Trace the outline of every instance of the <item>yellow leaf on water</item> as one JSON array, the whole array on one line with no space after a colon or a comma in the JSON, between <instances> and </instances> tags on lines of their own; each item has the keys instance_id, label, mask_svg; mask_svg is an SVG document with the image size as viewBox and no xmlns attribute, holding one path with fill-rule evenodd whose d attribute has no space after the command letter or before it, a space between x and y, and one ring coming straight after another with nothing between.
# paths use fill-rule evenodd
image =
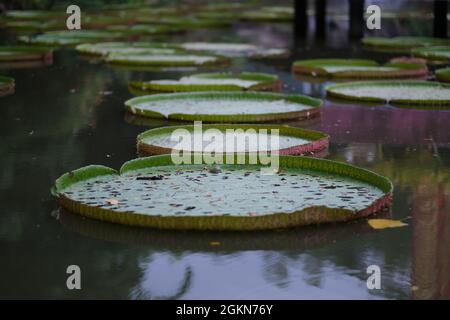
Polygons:
<instances>
[{"instance_id":1,"label":"yellow leaf on water","mask_svg":"<svg viewBox=\"0 0 450 320\"><path fill-rule=\"evenodd\" d=\"M383 219L369 219L368 222L371 227L375 229L379 229L392 228L407 226L407 224L399 220Z\"/></svg>"},{"instance_id":2,"label":"yellow leaf on water","mask_svg":"<svg viewBox=\"0 0 450 320\"><path fill-rule=\"evenodd\" d=\"M209 245L214 246L219 246L221 243L217 241L213 241L209 243L211 244Z\"/></svg>"}]
</instances>

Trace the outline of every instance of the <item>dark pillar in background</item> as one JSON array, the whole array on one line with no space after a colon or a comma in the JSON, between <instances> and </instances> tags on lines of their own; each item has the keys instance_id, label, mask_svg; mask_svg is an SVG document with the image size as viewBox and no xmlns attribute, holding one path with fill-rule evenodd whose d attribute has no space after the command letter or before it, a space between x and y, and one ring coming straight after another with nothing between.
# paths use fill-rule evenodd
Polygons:
<instances>
[{"instance_id":1,"label":"dark pillar in background","mask_svg":"<svg viewBox=\"0 0 450 320\"><path fill-rule=\"evenodd\" d=\"M308 1L306 0L294 0L295 11L294 28L294 33L296 38L301 37L303 37L307 35L308 27L308 18L307 13Z\"/></svg>"},{"instance_id":2,"label":"dark pillar in background","mask_svg":"<svg viewBox=\"0 0 450 320\"><path fill-rule=\"evenodd\" d=\"M364 17L364 0L349 0L349 34L351 38L361 38L364 33L365 24Z\"/></svg>"},{"instance_id":3,"label":"dark pillar in background","mask_svg":"<svg viewBox=\"0 0 450 320\"><path fill-rule=\"evenodd\" d=\"M316 37L322 38L325 37L326 29L326 6L327 0L315 0L315 19L316 33Z\"/></svg>"},{"instance_id":4,"label":"dark pillar in background","mask_svg":"<svg viewBox=\"0 0 450 320\"><path fill-rule=\"evenodd\" d=\"M447 38L448 34L447 33L447 16L448 4L447 0L434 0L434 15L433 30L433 34L436 38L437 37Z\"/></svg>"}]
</instances>

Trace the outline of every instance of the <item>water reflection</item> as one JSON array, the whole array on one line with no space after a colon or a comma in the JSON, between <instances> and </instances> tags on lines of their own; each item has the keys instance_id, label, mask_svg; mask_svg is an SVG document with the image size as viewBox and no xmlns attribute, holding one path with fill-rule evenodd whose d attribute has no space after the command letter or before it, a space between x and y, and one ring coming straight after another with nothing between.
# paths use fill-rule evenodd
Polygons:
<instances>
[{"instance_id":1,"label":"water reflection","mask_svg":"<svg viewBox=\"0 0 450 320\"><path fill-rule=\"evenodd\" d=\"M232 232L175 232L127 227L84 218L63 210L58 213L58 219L63 226L85 236L103 240L143 246L150 252L148 256L136 262L141 270L140 280L130 291L130 297L137 299L188 298L201 298L206 290L211 290L212 298L231 298L239 292L239 298L269 298L275 292L287 298L339 298L337 284L344 284L349 278L352 285L346 284L346 296L350 298L358 298L359 293L365 286L364 271L337 266L331 257L323 259L307 252L314 249L345 242L348 238L361 236L375 232L363 221L342 225L329 225L288 230L246 233ZM300 287L315 287L316 294L310 295ZM338 272L344 277L338 281ZM330 287L331 292L325 292L326 287Z\"/></svg>"}]
</instances>

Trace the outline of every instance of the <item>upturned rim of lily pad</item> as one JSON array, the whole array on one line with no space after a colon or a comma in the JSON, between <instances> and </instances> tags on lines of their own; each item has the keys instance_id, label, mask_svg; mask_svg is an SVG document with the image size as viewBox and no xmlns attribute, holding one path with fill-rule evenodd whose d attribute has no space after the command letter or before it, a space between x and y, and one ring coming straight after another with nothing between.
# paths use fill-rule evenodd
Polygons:
<instances>
[{"instance_id":1,"label":"upturned rim of lily pad","mask_svg":"<svg viewBox=\"0 0 450 320\"><path fill-rule=\"evenodd\" d=\"M364 59L309 59L295 61L292 66L293 72L301 74L311 75L316 77L331 78L358 78L362 79L377 78L398 78L423 77L427 75L428 69L426 65L415 63L402 63L398 62L394 63L388 63L381 65L374 60ZM330 72L324 68L325 66L350 67L379 67L381 70L345 70ZM384 70L380 68L395 68L397 70Z\"/></svg>"},{"instance_id":2,"label":"upturned rim of lily pad","mask_svg":"<svg viewBox=\"0 0 450 320\"><path fill-rule=\"evenodd\" d=\"M21 21L28 20L39 21L51 19L56 19L60 18L64 19L66 17L62 11L40 10L10 10L6 11L4 15L6 19L10 20L14 20Z\"/></svg>"},{"instance_id":3,"label":"upturned rim of lily pad","mask_svg":"<svg viewBox=\"0 0 450 320\"><path fill-rule=\"evenodd\" d=\"M6 62L13 61L11 62L20 61L27 61L40 60L45 61L53 59L53 52L52 48L47 47L27 46L22 46L0 46L0 53L4 52L0 56L0 62ZM5 52L11 54L4 54Z\"/></svg>"},{"instance_id":4,"label":"upturned rim of lily pad","mask_svg":"<svg viewBox=\"0 0 450 320\"><path fill-rule=\"evenodd\" d=\"M105 42L110 41L127 38L129 35L120 32L104 30L62 30L48 31L35 36L23 36L19 37L19 41L24 43L41 45L74 47L79 44L101 41Z\"/></svg>"},{"instance_id":5,"label":"upturned rim of lily pad","mask_svg":"<svg viewBox=\"0 0 450 320\"><path fill-rule=\"evenodd\" d=\"M441 107L447 108L450 104L450 98L445 100L428 99L420 100L409 99L408 97L397 99L388 100L383 98L366 96L364 97L359 97L351 95L339 93L334 90L344 88L357 88L370 86L371 87L376 86L391 87L399 86L403 87L408 86L416 90L421 87L444 88L450 89L450 84L436 82L417 80L406 80L402 81L388 80L379 80L375 81L360 81L336 84L330 85L326 87L327 97L336 98L341 101L355 101L373 103L389 104L401 107L406 107L410 106L415 108L421 106L426 109L434 107L440 108Z\"/></svg>"},{"instance_id":6,"label":"upturned rim of lily pad","mask_svg":"<svg viewBox=\"0 0 450 320\"><path fill-rule=\"evenodd\" d=\"M436 70L435 73L437 80L443 82L450 82L450 67L446 67L448 68L444 68Z\"/></svg>"},{"instance_id":7,"label":"upturned rim of lily pad","mask_svg":"<svg viewBox=\"0 0 450 320\"><path fill-rule=\"evenodd\" d=\"M3 96L8 95L13 93L15 89L15 79L10 77L0 75L0 97Z\"/></svg>"},{"instance_id":8,"label":"upturned rim of lily pad","mask_svg":"<svg viewBox=\"0 0 450 320\"><path fill-rule=\"evenodd\" d=\"M150 81L129 81L129 87L136 90L131 93L138 95L144 95L152 92L157 93L187 92L200 91L277 91L281 90L281 82L276 74L249 72L234 73L230 72L218 72L214 73L205 73L193 74L187 77L193 77L201 79L233 79L258 81L258 83L247 88L234 84L182 84L184 83L171 84L153 83Z\"/></svg>"},{"instance_id":9,"label":"upturned rim of lily pad","mask_svg":"<svg viewBox=\"0 0 450 320\"><path fill-rule=\"evenodd\" d=\"M75 50L83 55L100 57L105 56L111 53L114 53L114 50L119 49L127 48L150 49L148 50L157 49L173 49L165 43L153 42L125 42L113 41L111 42L87 43L83 43L76 45Z\"/></svg>"},{"instance_id":10,"label":"upturned rim of lily pad","mask_svg":"<svg viewBox=\"0 0 450 320\"><path fill-rule=\"evenodd\" d=\"M366 37L362 38L361 42L368 48L381 49L385 49L387 50L392 49L396 51L399 50L407 50L412 49L418 47L434 45L441 45L450 44L450 40L445 38L439 38L419 36L399 36L397 37Z\"/></svg>"},{"instance_id":11,"label":"upturned rim of lily pad","mask_svg":"<svg viewBox=\"0 0 450 320\"><path fill-rule=\"evenodd\" d=\"M198 92L158 94L136 97L126 101L125 106L127 111L133 114L146 117L171 120L194 121L200 121L212 123L216 122L219 123L225 122L230 123L234 122L239 123L246 123L265 122L292 119L308 119L319 114L322 104L322 100L304 95L288 95L279 93L263 92L235 91L202 91ZM232 99L265 100L270 101L283 99L293 103L299 103L311 107L305 110L275 113L253 114L191 114L175 113L165 116L158 112L144 109L140 109L137 105L140 103L149 101L170 100L176 101L182 99Z\"/></svg>"},{"instance_id":12,"label":"upturned rim of lily pad","mask_svg":"<svg viewBox=\"0 0 450 320\"><path fill-rule=\"evenodd\" d=\"M439 53L442 51L446 51L444 52L450 53L450 45L448 46L438 46L424 47L416 48L411 50L411 54L416 57L424 58L430 61L435 61L446 62L450 61L450 59L449 55L443 55Z\"/></svg>"},{"instance_id":13,"label":"upturned rim of lily pad","mask_svg":"<svg viewBox=\"0 0 450 320\"><path fill-rule=\"evenodd\" d=\"M173 167L171 155L161 155L131 160L123 164L119 172L111 168L98 165L90 165L64 174L56 180L51 193L57 198L60 205L71 212L90 218L124 225L163 229L184 230L208 230L243 231L264 230L296 227L314 224L349 221L368 216L390 207L392 201L393 185L391 181L385 177L368 170L344 163L318 158L290 156L279 156L280 170L293 168L332 174L364 182L381 190L383 195L361 210L356 211L345 208L331 208L323 205L319 206L312 206L293 212L278 212L257 216L240 216L223 214L206 216L199 216L194 214L181 216L153 215L127 212L117 212L112 209L87 205L72 199L64 194L65 189L76 183L102 176L111 175L116 176L147 168L169 166ZM177 170L182 170L184 165L177 165ZM255 167L263 167L259 161ZM232 166L243 166L236 164Z\"/></svg>"},{"instance_id":14,"label":"upturned rim of lily pad","mask_svg":"<svg viewBox=\"0 0 450 320\"><path fill-rule=\"evenodd\" d=\"M307 155L314 156L315 154L328 148L329 142L329 135L322 132L283 125L271 124L202 124L202 130L215 129L222 131L229 129L251 129L258 130L262 129L271 130L275 129L279 131L279 135L304 139L309 140L309 142L305 144L297 145L277 150L280 155ZM194 130L194 125L182 125L180 126L170 126L155 128L143 132L137 136L137 150L140 155L159 155L172 153L174 149L143 141L149 138L156 137L163 135L170 135L174 130L183 129L193 132Z\"/></svg>"},{"instance_id":15,"label":"upturned rim of lily pad","mask_svg":"<svg viewBox=\"0 0 450 320\"><path fill-rule=\"evenodd\" d=\"M195 56L200 58L205 57L215 58L214 60L198 63L189 59L183 60L176 59L172 60L165 59L157 60L148 60L136 59L134 60L130 57L134 56L145 55L145 53L139 54L128 54L112 53L107 55L104 59L106 62L112 65L135 66L162 67L175 67L192 66L197 67L222 65L230 63L230 59L217 55L191 54L184 52L177 54L172 54L175 56ZM169 57L172 55L167 55L165 56Z\"/></svg>"},{"instance_id":16,"label":"upturned rim of lily pad","mask_svg":"<svg viewBox=\"0 0 450 320\"><path fill-rule=\"evenodd\" d=\"M252 44L246 43L237 42L197 41L190 41L186 42L172 44L168 44L174 47L178 48L187 52L196 52L206 54L213 54L225 56L231 58L246 58L258 60L271 59L275 59L284 58L288 57L291 53L288 49L276 47L277 48L269 48ZM234 45L253 46L253 50L251 49L239 51L229 50L219 48L224 45L232 46ZM207 48L199 49L189 48L189 46L194 44L201 45L217 46L216 49L205 49Z\"/></svg>"}]
</instances>

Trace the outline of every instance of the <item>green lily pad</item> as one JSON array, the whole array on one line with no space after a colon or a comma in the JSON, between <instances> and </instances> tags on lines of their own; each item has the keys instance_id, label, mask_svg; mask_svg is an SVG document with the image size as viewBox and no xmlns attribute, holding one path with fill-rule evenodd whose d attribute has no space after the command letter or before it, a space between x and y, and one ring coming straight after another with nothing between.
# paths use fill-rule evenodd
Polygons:
<instances>
[{"instance_id":1,"label":"green lily pad","mask_svg":"<svg viewBox=\"0 0 450 320\"><path fill-rule=\"evenodd\" d=\"M320 77L353 78L390 78L413 77L422 77L427 75L428 70L426 66L422 64L408 63L388 63L384 65L379 65L375 60L351 59L312 59L310 60L301 60L294 62L292 69L294 72L304 74Z\"/></svg>"},{"instance_id":2,"label":"green lily pad","mask_svg":"<svg viewBox=\"0 0 450 320\"><path fill-rule=\"evenodd\" d=\"M20 21L13 20L7 21L4 25L5 27L14 31L23 32L27 31L32 32L39 32L53 30L57 30L65 27L64 23L60 21L55 20L45 21L38 21L30 20Z\"/></svg>"},{"instance_id":3,"label":"green lily pad","mask_svg":"<svg viewBox=\"0 0 450 320\"><path fill-rule=\"evenodd\" d=\"M441 69L435 71L437 72L435 72L437 80L444 82L450 82L450 68L445 68Z\"/></svg>"},{"instance_id":4,"label":"green lily pad","mask_svg":"<svg viewBox=\"0 0 450 320\"><path fill-rule=\"evenodd\" d=\"M215 147L216 152L221 153L225 153L224 147L232 145L236 147L231 152L243 153L265 151L271 152L276 151L282 155L312 155L327 148L329 141L329 136L321 132L280 125L266 125L244 124L235 125L231 124L212 124L210 125L202 125L202 131L196 131L193 125L179 126L174 126L151 129L140 134L137 138L137 146L139 154L148 155L170 154L173 150L182 150L186 152L202 152L207 147ZM191 139L190 147L182 149L177 149L178 140L172 141L172 135L175 130L181 135L181 130L184 131L183 139ZM271 140L273 130L277 130L279 144L279 148L275 149L269 143ZM227 140L225 141L217 141L214 143L216 133L208 129L219 130ZM234 132L227 135L227 130L234 130ZM250 141L254 141L256 145L250 145ZM261 141L260 145L255 141ZM243 144L238 144L239 140ZM248 144L244 143L248 140Z\"/></svg>"},{"instance_id":5,"label":"green lily pad","mask_svg":"<svg viewBox=\"0 0 450 320\"><path fill-rule=\"evenodd\" d=\"M0 76L0 97L3 96L13 93L15 88L15 80L12 78L4 76Z\"/></svg>"},{"instance_id":6,"label":"green lily pad","mask_svg":"<svg viewBox=\"0 0 450 320\"><path fill-rule=\"evenodd\" d=\"M412 50L411 52L413 56L418 57L424 58L428 60L435 61L449 62L450 60L450 46L434 46L430 47L418 48Z\"/></svg>"},{"instance_id":7,"label":"green lily pad","mask_svg":"<svg viewBox=\"0 0 450 320\"><path fill-rule=\"evenodd\" d=\"M256 22L291 22L294 18L294 12L293 7L281 6L266 6L257 10L244 12L241 16L241 19Z\"/></svg>"},{"instance_id":8,"label":"green lily pad","mask_svg":"<svg viewBox=\"0 0 450 320\"><path fill-rule=\"evenodd\" d=\"M170 154L132 160L123 165L119 174L113 169L102 166L88 166L65 174L55 181L54 193L63 208L90 218L122 224L167 229L227 230L250 230L284 228L319 223L346 221L370 215L390 206L393 187L389 180L372 172L346 164L327 160L305 157L279 156L280 170L272 175L261 175L261 164L252 165L224 164L212 168L204 164L186 165L173 165Z\"/></svg>"},{"instance_id":9,"label":"green lily pad","mask_svg":"<svg viewBox=\"0 0 450 320\"><path fill-rule=\"evenodd\" d=\"M115 53L109 54L105 59L105 61L112 64L127 65L152 66L204 66L228 63L228 59L221 57L209 55L202 55L178 53L179 54L149 54L144 52L144 53L125 54Z\"/></svg>"},{"instance_id":10,"label":"green lily pad","mask_svg":"<svg viewBox=\"0 0 450 320\"><path fill-rule=\"evenodd\" d=\"M362 39L362 43L369 48L379 49L389 51L408 51L411 49L419 47L428 46L445 45L450 44L450 40L442 38L425 37L407 36L401 36L399 37L388 38L382 37L366 37Z\"/></svg>"},{"instance_id":11,"label":"green lily pad","mask_svg":"<svg viewBox=\"0 0 450 320\"><path fill-rule=\"evenodd\" d=\"M397 56L399 57L394 57L389 60L389 62L393 64L402 63L406 63L421 64L425 65L427 64L427 60L422 58L407 56Z\"/></svg>"},{"instance_id":12,"label":"green lily pad","mask_svg":"<svg viewBox=\"0 0 450 320\"><path fill-rule=\"evenodd\" d=\"M45 21L51 19L64 18L65 14L61 11L51 11L31 10L10 10L5 12L5 16L7 19L22 20L30 20Z\"/></svg>"},{"instance_id":13,"label":"green lily pad","mask_svg":"<svg viewBox=\"0 0 450 320\"><path fill-rule=\"evenodd\" d=\"M105 56L109 54L129 54L144 53L158 55L165 55L178 53L176 49L168 48L163 44L158 43L138 42L126 43L128 42L102 42L100 43L86 43L80 44L75 47L76 51L86 55Z\"/></svg>"},{"instance_id":14,"label":"green lily pad","mask_svg":"<svg viewBox=\"0 0 450 320\"><path fill-rule=\"evenodd\" d=\"M285 57L289 55L289 51L285 49L281 48L265 48L251 44L241 43L230 43L208 42L188 42L177 45L177 46L182 49L189 51L209 52L223 56L234 57L244 56L252 58L272 58Z\"/></svg>"},{"instance_id":15,"label":"green lily pad","mask_svg":"<svg viewBox=\"0 0 450 320\"><path fill-rule=\"evenodd\" d=\"M260 122L313 117L320 112L321 100L301 95L288 95L260 92L217 92L200 92L161 94L151 95L133 98L125 102L126 109L133 114L154 118L164 118L172 120L218 122Z\"/></svg>"},{"instance_id":16,"label":"green lily pad","mask_svg":"<svg viewBox=\"0 0 450 320\"><path fill-rule=\"evenodd\" d=\"M47 60L51 60L53 56L53 51L49 48L40 47L24 46L0 46L0 62L23 61L27 61L40 60L42 61Z\"/></svg>"},{"instance_id":17,"label":"green lily pad","mask_svg":"<svg viewBox=\"0 0 450 320\"><path fill-rule=\"evenodd\" d=\"M430 106L434 105L441 106L446 106L450 105L450 85L435 82L421 81L363 81L327 86L327 96L348 100L373 102L384 103L389 103L395 105L415 105Z\"/></svg>"},{"instance_id":18,"label":"green lily pad","mask_svg":"<svg viewBox=\"0 0 450 320\"><path fill-rule=\"evenodd\" d=\"M192 75L183 77L178 80L154 80L145 82L139 81L133 81L129 83L130 87L140 90L140 93L153 92L178 92L201 91L222 91L255 90L280 90L281 84L277 75L245 72L237 74L228 73L205 73Z\"/></svg>"},{"instance_id":19,"label":"green lily pad","mask_svg":"<svg viewBox=\"0 0 450 320\"><path fill-rule=\"evenodd\" d=\"M119 32L103 30L67 30L65 31L51 31L35 36L30 37L26 36L19 37L19 40L26 43L46 45L72 46L83 43L95 42L102 41L106 41L125 38L127 35L123 33Z\"/></svg>"},{"instance_id":20,"label":"green lily pad","mask_svg":"<svg viewBox=\"0 0 450 320\"><path fill-rule=\"evenodd\" d=\"M125 34L136 35L153 35L162 34L174 31L176 30L165 26L137 24L138 25L131 25L133 26L125 25L115 25L107 27L106 29L112 31L120 32Z\"/></svg>"},{"instance_id":21,"label":"green lily pad","mask_svg":"<svg viewBox=\"0 0 450 320\"><path fill-rule=\"evenodd\" d=\"M210 2L212 3L208 3L200 8L205 12L231 12L235 13L249 8L253 7L255 4L251 2L244 3L240 2Z\"/></svg>"}]
</instances>

